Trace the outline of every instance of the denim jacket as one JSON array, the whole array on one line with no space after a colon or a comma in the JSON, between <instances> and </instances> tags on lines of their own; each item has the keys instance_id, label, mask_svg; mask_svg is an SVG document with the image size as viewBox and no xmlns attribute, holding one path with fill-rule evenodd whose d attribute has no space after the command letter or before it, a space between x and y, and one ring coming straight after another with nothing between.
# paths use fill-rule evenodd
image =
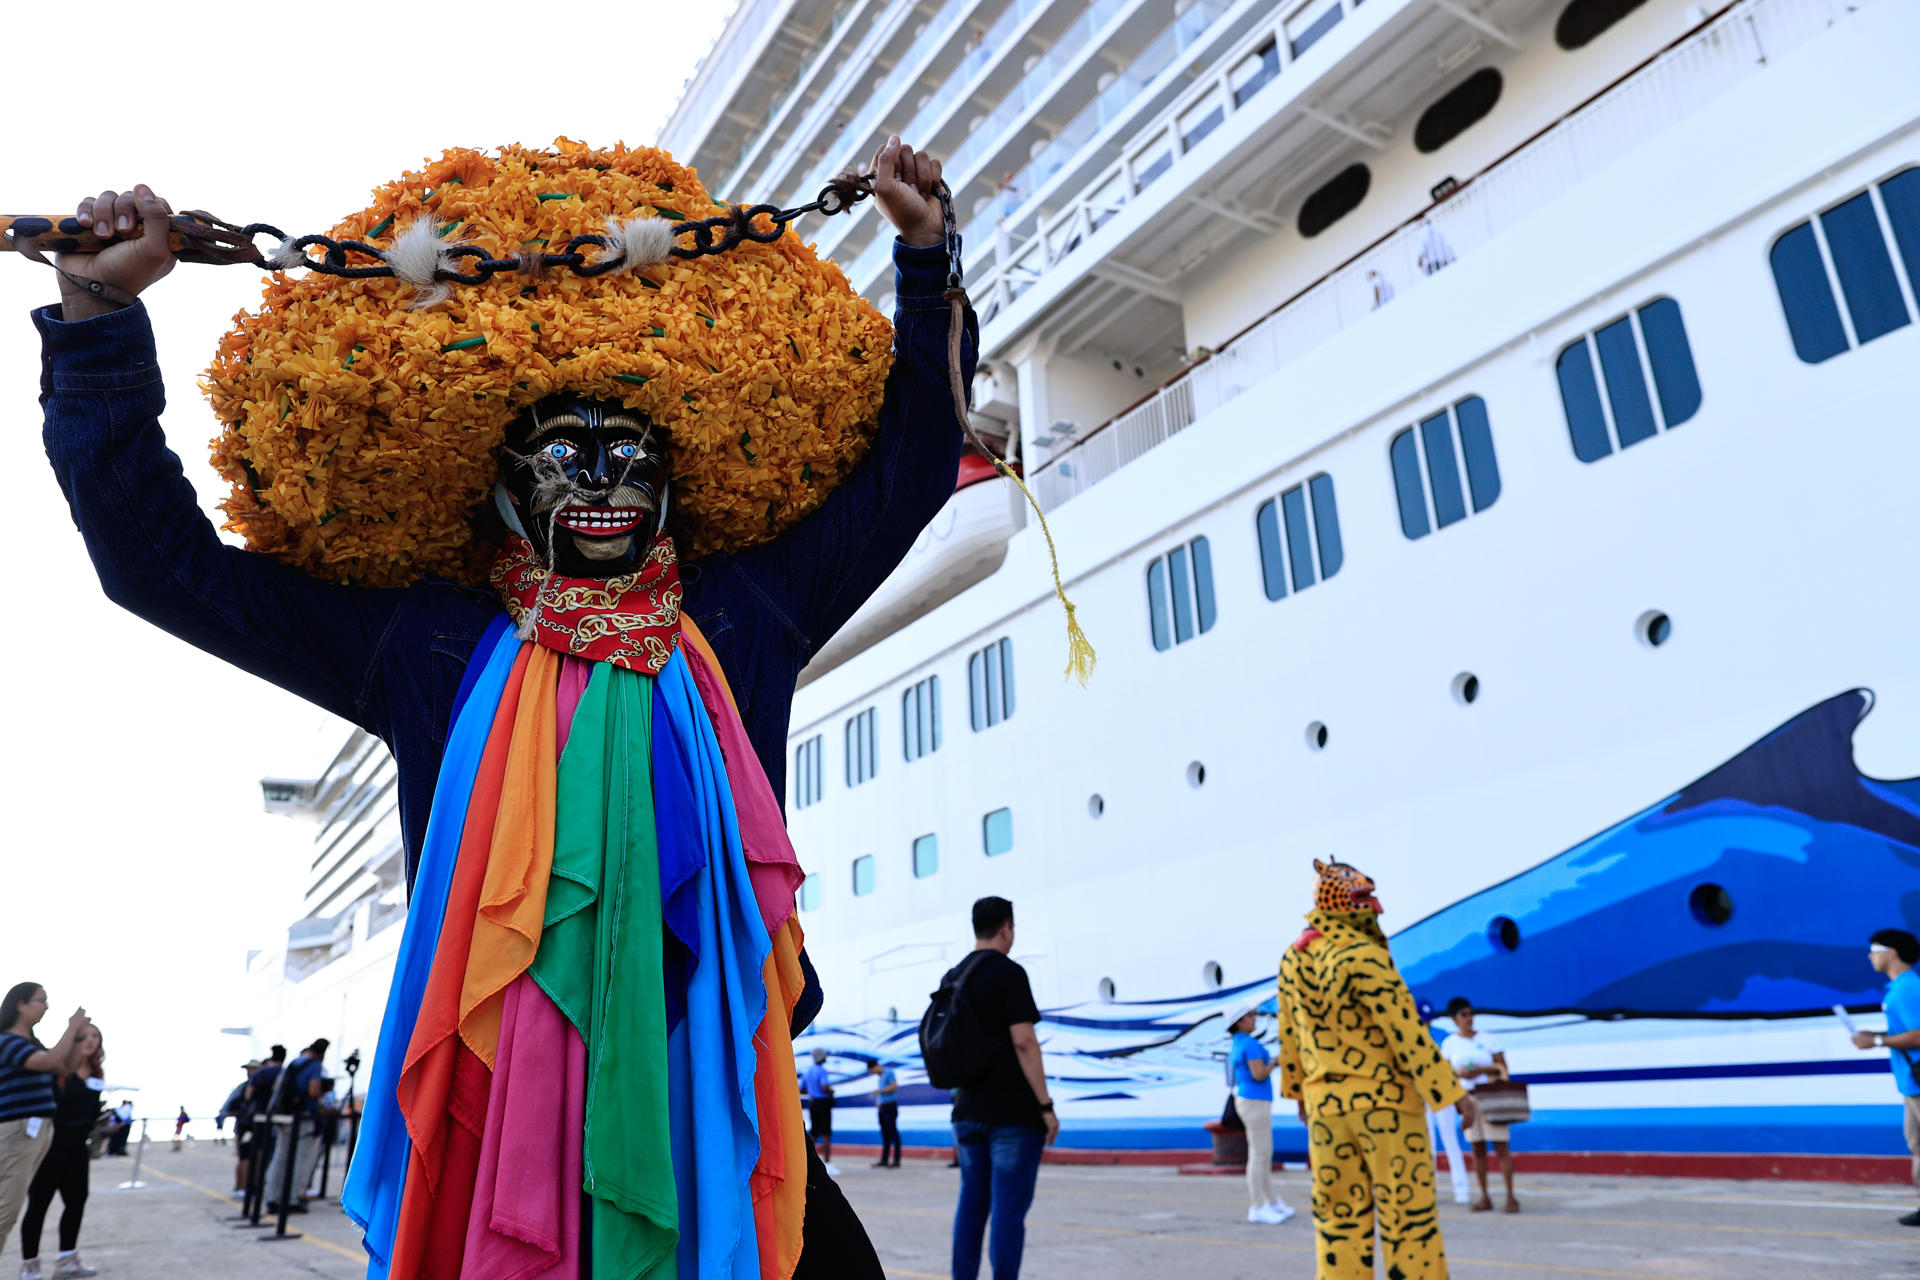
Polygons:
<instances>
[{"instance_id":1,"label":"denim jacket","mask_svg":"<svg viewBox=\"0 0 1920 1280\"><path fill-rule=\"evenodd\" d=\"M158 426L165 397L147 312L139 305L71 324L51 306L32 315L43 342L41 390L45 447L107 597L158 627L380 736L395 756L409 885L417 865L455 695L476 643L503 607L492 593L426 577L404 588L378 589L330 584L220 541ZM885 579L954 490L962 443L948 388L946 249L896 244L895 356L874 441L867 455L811 515L772 543L683 565L684 607L712 644L736 696L743 722L777 797L784 803L785 747L792 696L799 671ZM963 385L970 383L977 351L971 333L963 346Z\"/></svg>"}]
</instances>

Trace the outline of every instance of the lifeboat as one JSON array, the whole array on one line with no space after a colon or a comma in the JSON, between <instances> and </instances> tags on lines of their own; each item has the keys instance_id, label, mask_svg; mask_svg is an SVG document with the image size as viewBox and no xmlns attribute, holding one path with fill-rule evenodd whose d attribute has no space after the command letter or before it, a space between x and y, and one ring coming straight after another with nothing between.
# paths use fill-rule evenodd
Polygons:
<instances>
[{"instance_id":1,"label":"lifeboat","mask_svg":"<svg viewBox=\"0 0 1920 1280\"><path fill-rule=\"evenodd\" d=\"M1005 559L1007 541L1024 523L1024 505L1017 488L999 476L990 460L970 449L962 454L953 494L919 536L905 558L852 618L820 649L798 679L801 687L991 575Z\"/></svg>"}]
</instances>

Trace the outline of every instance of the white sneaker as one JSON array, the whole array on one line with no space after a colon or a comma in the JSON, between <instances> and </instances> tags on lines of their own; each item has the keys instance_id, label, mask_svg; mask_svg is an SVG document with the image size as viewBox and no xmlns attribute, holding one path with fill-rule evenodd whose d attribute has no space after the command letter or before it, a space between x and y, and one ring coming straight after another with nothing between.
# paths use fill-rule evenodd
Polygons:
<instances>
[{"instance_id":1,"label":"white sneaker","mask_svg":"<svg viewBox=\"0 0 1920 1280\"><path fill-rule=\"evenodd\" d=\"M1248 1222L1263 1225L1277 1225L1285 1221L1285 1217L1275 1211L1271 1205L1263 1205L1250 1208L1248 1212Z\"/></svg>"},{"instance_id":2,"label":"white sneaker","mask_svg":"<svg viewBox=\"0 0 1920 1280\"><path fill-rule=\"evenodd\" d=\"M840 1171L836 1165L830 1162L823 1162L823 1168L827 1175L834 1178L840 1177Z\"/></svg>"},{"instance_id":3,"label":"white sneaker","mask_svg":"<svg viewBox=\"0 0 1920 1280\"><path fill-rule=\"evenodd\" d=\"M1456 1191L1454 1195L1454 1202L1458 1205L1466 1205L1471 1203L1471 1197L1468 1192L1460 1191Z\"/></svg>"},{"instance_id":4,"label":"white sneaker","mask_svg":"<svg viewBox=\"0 0 1920 1280\"><path fill-rule=\"evenodd\" d=\"M42 1280L42 1275L37 1258L28 1260L23 1260L21 1274L21 1280Z\"/></svg>"},{"instance_id":5,"label":"white sneaker","mask_svg":"<svg viewBox=\"0 0 1920 1280\"><path fill-rule=\"evenodd\" d=\"M1277 1200L1269 1203L1267 1208L1277 1215L1275 1220L1276 1224L1283 1223L1296 1215L1296 1210L1282 1202Z\"/></svg>"}]
</instances>

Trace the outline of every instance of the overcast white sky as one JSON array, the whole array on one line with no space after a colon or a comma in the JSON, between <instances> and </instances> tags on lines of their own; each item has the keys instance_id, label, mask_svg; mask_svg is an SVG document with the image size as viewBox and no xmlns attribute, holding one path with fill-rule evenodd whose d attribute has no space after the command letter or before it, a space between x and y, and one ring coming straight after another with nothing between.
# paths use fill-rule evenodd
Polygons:
<instances>
[{"instance_id":1,"label":"overcast white sky","mask_svg":"<svg viewBox=\"0 0 1920 1280\"><path fill-rule=\"evenodd\" d=\"M246 950L280 938L296 907L309 828L261 813L260 776L311 776L331 757L347 726L123 613L103 598L39 444L38 343L27 312L58 297L47 268L0 253L0 411L20 465L9 502L0 503L0 538L8 552L4 766L0 794L10 835L0 847L0 988L31 979L47 986L53 1006L41 1030L56 1035L77 1002L85 1005L106 1034L111 1080L141 1087L141 1111L212 1113L246 1045L218 1030L243 1015L237 994ZM733 6L724 0L654 23L643 0L622 15L487 3L403 3L356 11L267 3L217 16L147 4L93 4L58 36L16 26L0 44L0 78L19 124L0 147L0 211L69 213L80 196L145 181L181 208L204 208L235 222L266 221L295 232L320 231L365 203L371 188L449 147L545 143L560 134L595 143L650 143ZM170 399L163 426L211 514L221 486L205 457L214 424L195 382L234 313L256 301L261 275L248 269L182 266L148 293ZM286 1028L269 1035L296 1045L326 1030Z\"/></svg>"}]
</instances>

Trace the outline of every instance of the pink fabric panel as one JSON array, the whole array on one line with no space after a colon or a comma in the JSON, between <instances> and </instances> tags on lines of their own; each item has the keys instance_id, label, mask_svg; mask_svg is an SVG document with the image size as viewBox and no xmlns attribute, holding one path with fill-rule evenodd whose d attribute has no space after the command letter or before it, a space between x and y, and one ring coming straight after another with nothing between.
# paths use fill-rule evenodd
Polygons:
<instances>
[{"instance_id":1,"label":"pink fabric panel","mask_svg":"<svg viewBox=\"0 0 1920 1280\"><path fill-rule=\"evenodd\" d=\"M793 911L795 894L804 877L786 829L782 811L743 726L724 689L695 644L681 645L720 745L736 810L751 883L769 935L776 933Z\"/></svg>"},{"instance_id":2,"label":"pink fabric panel","mask_svg":"<svg viewBox=\"0 0 1920 1280\"><path fill-rule=\"evenodd\" d=\"M496 1065L489 1098L477 1181L460 1274L466 1280L576 1280L580 1273L579 1241L586 1054L580 1035L528 974L522 974L507 988Z\"/></svg>"},{"instance_id":3,"label":"pink fabric panel","mask_svg":"<svg viewBox=\"0 0 1920 1280\"><path fill-rule=\"evenodd\" d=\"M569 736L571 723L582 695L591 677L594 662L569 654L563 656L557 689L556 717L557 721L557 754L563 753Z\"/></svg>"}]
</instances>

